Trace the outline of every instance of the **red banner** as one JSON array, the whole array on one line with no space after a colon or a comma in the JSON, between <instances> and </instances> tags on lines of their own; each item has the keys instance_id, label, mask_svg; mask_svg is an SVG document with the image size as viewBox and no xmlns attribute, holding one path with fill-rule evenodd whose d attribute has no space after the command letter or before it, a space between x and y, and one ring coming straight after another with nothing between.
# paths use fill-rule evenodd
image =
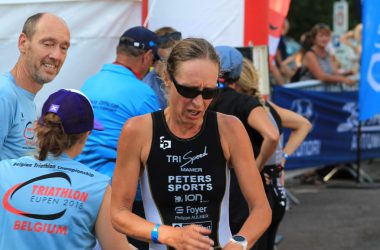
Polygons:
<instances>
[{"instance_id":1,"label":"red banner","mask_svg":"<svg viewBox=\"0 0 380 250\"><path fill-rule=\"evenodd\" d=\"M269 0L269 19L268 17L269 23L269 52L271 60L274 58L278 44L280 36L281 36L282 28L283 24L288 12L290 4L290 0Z\"/></svg>"},{"instance_id":2,"label":"red banner","mask_svg":"<svg viewBox=\"0 0 380 250\"><path fill-rule=\"evenodd\" d=\"M269 0L245 0L244 13L244 45L247 46L251 45L255 46L262 45L268 45L268 31L267 27L268 23L268 12Z\"/></svg>"}]
</instances>

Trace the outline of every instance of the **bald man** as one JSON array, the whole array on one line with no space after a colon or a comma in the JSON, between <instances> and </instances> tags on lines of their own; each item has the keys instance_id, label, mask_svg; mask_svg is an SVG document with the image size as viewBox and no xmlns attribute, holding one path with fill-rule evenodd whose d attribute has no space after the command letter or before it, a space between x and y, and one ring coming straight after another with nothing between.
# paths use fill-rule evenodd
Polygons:
<instances>
[{"instance_id":1,"label":"bald man","mask_svg":"<svg viewBox=\"0 0 380 250\"><path fill-rule=\"evenodd\" d=\"M38 13L28 18L24 25L18 40L18 46L20 54L17 62L12 70L0 75L0 112L1 116L0 129L0 160L12 158L16 158L26 155L34 154L35 150L33 125L37 117L36 108L34 101L35 96L45 83L51 82L59 72L66 58L67 52L70 45L70 32L65 22L61 18L49 13Z\"/></svg>"}]
</instances>

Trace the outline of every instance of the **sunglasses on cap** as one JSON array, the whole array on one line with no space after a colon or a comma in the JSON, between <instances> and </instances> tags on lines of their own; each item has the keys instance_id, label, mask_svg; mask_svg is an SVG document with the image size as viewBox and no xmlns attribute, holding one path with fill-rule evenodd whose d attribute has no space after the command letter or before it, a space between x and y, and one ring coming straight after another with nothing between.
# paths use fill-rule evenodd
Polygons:
<instances>
[{"instance_id":1,"label":"sunglasses on cap","mask_svg":"<svg viewBox=\"0 0 380 250\"><path fill-rule=\"evenodd\" d=\"M184 86L179 84L172 75L173 74L169 73L171 79L178 93L183 97L192 99L198 96L199 95L201 95L203 99L211 99L215 97L219 92L219 88L204 88L203 90L199 90L198 87L190 87Z\"/></svg>"},{"instance_id":2,"label":"sunglasses on cap","mask_svg":"<svg viewBox=\"0 0 380 250\"><path fill-rule=\"evenodd\" d=\"M171 40L178 41L182 39L182 35L181 32L173 32L162 36L159 36L158 39L159 44L164 44L170 41Z\"/></svg>"}]
</instances>

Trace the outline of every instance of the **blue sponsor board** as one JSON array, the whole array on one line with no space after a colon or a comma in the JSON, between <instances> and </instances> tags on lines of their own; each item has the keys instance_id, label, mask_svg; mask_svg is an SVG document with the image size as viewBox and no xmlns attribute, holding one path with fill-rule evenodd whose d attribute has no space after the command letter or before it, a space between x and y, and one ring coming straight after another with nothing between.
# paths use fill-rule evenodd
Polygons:
<instances>
[{"instance_id":1,"label":"blue sponsor board","mask_svg":"<svg viewBox=\"0 0 380 250\"><path fill-rule=\"evenodd\" d=\"M359 102L360 112L359 116L360 120L366 120L374 117L375 115L380 113L380 16L378 10L379 0L366 0L362 3L364 4L363 13L363 41L362 45L363 51L361 59L361 74L360 89Z\"/></svg>"},{"instance_id":2,"label":"blue sponsor board","mask_svg":"<svg viewBox=\"0 0 380 250\"><path fill-rule=\"evenodd\" d=\"M309 134L303 143L289 159L286 167L290 169L311 167L331 164L352 162L357 160L357 150L358 128L359 124L358 117L358 92L336 92L310 91L291 89L275 86L272 93L272 101L281 107L289 109L300 114L308 119L312 124L312 128ZM380 117L379 115L362 123L361 144L361 156L362 160L380 157ZM289 130L285 130L285 142L289 136Z\"/></svg>"}]
</instances>

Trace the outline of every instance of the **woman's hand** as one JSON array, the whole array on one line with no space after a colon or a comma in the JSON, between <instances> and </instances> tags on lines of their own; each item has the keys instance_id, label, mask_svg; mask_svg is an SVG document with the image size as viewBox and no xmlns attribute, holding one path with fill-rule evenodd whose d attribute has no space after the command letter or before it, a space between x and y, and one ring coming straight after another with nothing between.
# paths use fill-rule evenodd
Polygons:
<instances>
[{"instance_id":1,"label":"woman's hand","mask_svg":"<svg viewBox=\"0 0 380 250\"><path fill-rule=\"evenodd\" d=\"M356 81L353 80L349 78L345 77L344 78L343 83L345 83L347 85L352 86L356 84Z\"/></svg>"},{"instance_id":2,"label":"woman's hand","mask_svg":"<svg viewBox=\"0 0 380 250\"><path fill-rule=\"evenodd\" d=\"M162 234L163 236L162 243L169 245L175 248L175 249L184 250L192 249L197 250L208 250L213 249L214 241L207 236L211 233L211 231L203 227L196 225L190 225L185 227L180 228L168 227L162 228ZM165 235L169 235L166 239ZM159 238L160 242L162 240ZM159 228L160 235L161 233Z\"/></svg>"}]
</instances>

